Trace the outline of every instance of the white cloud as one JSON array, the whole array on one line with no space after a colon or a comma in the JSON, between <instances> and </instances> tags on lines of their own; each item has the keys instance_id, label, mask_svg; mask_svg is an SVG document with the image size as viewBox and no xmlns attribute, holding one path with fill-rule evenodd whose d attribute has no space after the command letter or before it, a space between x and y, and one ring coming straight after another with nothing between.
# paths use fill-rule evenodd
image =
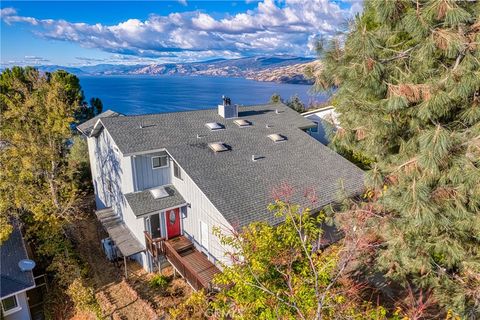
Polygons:
<instances>
[{"instance_id":1,"label":"white cloud","mask_svg":"<svg viewBox=\"0 0 480 320\"><path fill-rule=\"evenodd\" d=\"M217 19L206 13L198 11L174 13L164 16L152 14L146 20L130 19L115 25L76 23L63 20L40 19L18 15L14 8L1 9L1 18L6 24L26 23L31 25L34 33L45 38L77 43L84 47L100 49L104 51L122 55L130 55L147 58L157 58L172 54L179 60L220 56L226 53L230 56L241 56L259 54L276 54L313 55L314 41L320 37L328 37L336 33L345 20L360 9L355 4L349 9L342 10L336 3L325 0L284 0L280 6L272 0L266 0L258 3L256 9Z\"/></svg>"}]
</instances>

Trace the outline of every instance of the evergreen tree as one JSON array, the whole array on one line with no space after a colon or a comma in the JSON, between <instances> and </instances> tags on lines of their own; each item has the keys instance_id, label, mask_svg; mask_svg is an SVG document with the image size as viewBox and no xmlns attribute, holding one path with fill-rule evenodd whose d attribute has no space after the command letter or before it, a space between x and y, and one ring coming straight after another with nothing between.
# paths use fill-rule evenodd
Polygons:
<instances>
[{"instance_id":1,"label":"evergreen tree","mask_svg":"<svg viewBox=\"0 0 480 320\"><path fill-rule=\"evenodd\" d=\"M342 128L335 135L333 145L371 160L367 183L371 190L371 202L363 205L362 212L370 211L370 225L382 243L376 253L376 264L389 277L405 284L412 283L418 288L432 290L435 301L446 309L451 309L465 317L480 317L480 22L480 2L441 0L371 0L365 2L364 12L354 19L346 36L330 43L320 52L324 68L316 80L317 89L335 89L334 97Z\"/></svg>"},{"instance_id":2,"label":"evergreen tree","mask_svg":"<svg viewBox=\"0 0 480 320\"><path fill-rule=\"evenodd\" d=\"M96 116L101 113L102 113L103 109L103 105L102 101L98 98L94 97L90 99L90 104L84 101L82 101L81 105L76 112L75 116L77 124L78 123L82 123Z\"/></svg>"},{"instance_id":3,"label":"evergreen tree","mask_svg":"<svg viewBox=\"0 0 480 320\"><path fill-rule=\"evenodd\" d=\"M283 99L281 97L278 93L274 93L271 97L270 99L270 103L283 103Z\"/></svg>"},{"instance_id":4,"label":"evergreen tree","mask_svg":"<svg viewBox=\"0 0 480 320\"><path fill-rule=\"evenodd\" d=\"M306 109L304 104L303 104L301 100L297 94L296 94L290 98L286 103L287 106L296 111L299 113L305 112Z\"/></svg>"}]
</instances>

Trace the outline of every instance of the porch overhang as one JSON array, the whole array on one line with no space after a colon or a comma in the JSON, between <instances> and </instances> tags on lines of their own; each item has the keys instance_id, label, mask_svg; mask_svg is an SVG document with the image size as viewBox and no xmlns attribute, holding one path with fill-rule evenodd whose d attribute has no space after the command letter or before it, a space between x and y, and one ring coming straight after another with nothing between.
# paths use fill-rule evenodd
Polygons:
<instances>
[{"instance_id":1,"label":"porch overhang","mask_svg":"<svg viewBox=\"0 0 480 320\"><path fill-rule=\"evenodd\" d=\"M132 256L133 255L145 251L144 247L136 238L130 231L124 222L120 217L115 214L112 208L106 208L95 212L96 216L111 238L124 257Z\"/></svg>"},{"instance_id":2,"label":"porch overhang","mask_svg":"<svg viewBox=\"0 0 480 320\"><path fill-rule=\"evenodd\" d=\"M151 192L151 189L125 194L125 197L134 214L137 218L151 214L168 209L172 208L176 208L187 204L183 197L173 185L167 185L163 187L168 195L161 198L155 199Z\"/></svg>"}]
</instances>

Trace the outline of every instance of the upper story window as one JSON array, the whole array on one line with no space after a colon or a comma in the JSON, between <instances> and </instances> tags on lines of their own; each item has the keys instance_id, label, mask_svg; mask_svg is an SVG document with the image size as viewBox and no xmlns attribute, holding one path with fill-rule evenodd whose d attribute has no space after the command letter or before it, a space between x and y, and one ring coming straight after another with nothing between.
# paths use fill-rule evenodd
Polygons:
<instances>
[{"instance_id":1,"label":"upper story window","mask_svg":"<svg viewBox=\"0 0 480 320\"><path fill-rule=\"evenodd\" d=\"M1 306L3 310L3 315L7 315L17 311L21 309L21 308L18 304L18 303L17 299L15 295L12 296L1 300Z\"/></svg>"},{"instance_id":2,"label":"upper story window","mask_svg":"<svg viewBox=\"0 0 480 320\"><path fill-rule=\"evenodd\" d=\"M113 193L113 184L110 178L107 177L105 180L106 184L106 190L111 196Z\"/></svg>"},{"instance_id":3,"label":"upper story window","mask_svg":"<svg viewBox=\"0 0 480 320\"><path fill-rule=\"evenodd\" d=\"M316 126L311 128L310 127L310 132L312 133L316 133L318 132L319 122L315 121L311 121L314 123L315 123Z\"/></svg>"},{"instance_id":4,"label":"upper story window","mask_svg":"<svg viewBox=\"0 0 480 320\"><path fill-rule=\"evenodd\" d=\"M183 180L182 178L182 174L181 169L176 162L173 162L174 173L174 177L178 178L179 179Z\"/></svg>"},{"instance_id":5,"label":"upper story window","mask_svg":"<svg viewBox=\"0 0 480 320\"><path fill-rule=\"evenodd\" d=\"M164 155L160 156L152 157L152 167L153 169L167 167L168 165L168 157L167 155Z\"/></svg>"}]
</instances>

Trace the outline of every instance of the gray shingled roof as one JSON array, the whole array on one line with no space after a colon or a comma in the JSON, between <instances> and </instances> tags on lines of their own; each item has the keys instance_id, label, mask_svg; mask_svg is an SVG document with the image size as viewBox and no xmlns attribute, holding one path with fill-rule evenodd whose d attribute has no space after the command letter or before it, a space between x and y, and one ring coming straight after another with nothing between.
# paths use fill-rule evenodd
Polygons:
<instances>
[{"instance_id":1,"label":"gray shingled roof","mask_svg":"<svg viewBox=\"0 0 480 320\"><path fill-rule=\"evenodd\" d=\"M363 188L363 171L301 130L314 126L312 122L282 104L263 105L239 108L239 117L251 121L253 126L241 128L234 124L232 119L224 119L217 114L217 109L159 114L105 118L101 121L125 156L164 148L185 171L233 227L240 227L255 221L264 220L274 224L281 221L266 210L266 206L273 201L273 192L281 186L288 185L294 191L290 201L316 209L338 200L342 189L349 195L358 194ZM208 143L219 141L226 143L232 150L216 154L208 147ZM204 124L215 121L224 125L226 130L210 131ZM287 141L275 143L266 136L273 133L278 133L287 137ZM307 191L316 199L313 204L304 196ZM264 157L257 161L252 161L252 155Z\"/></svg>"},{"instance_id":2,"label":"gray shingled roof","mask_svg":"<svg viewBox=\"0 0 480 320\"><path fill-rule=\"evenodd\" d=\"M170 208L176 207L186 203L184 199L176 189L173 185L169 185L164 187L169 196L162 198L154 199L149 189L143 191L125 194L125 197L130 206L137 217L154 212L159 211Z\"/></svg>"},{"instance_id":3,"label":"gray shingled roof","mask_svg":"<svg viewBox=\"0 0 480 320\"><path fill-rule=\"evenodd\" d=\"M116 117L122 115L122 114L116 112L111 110L106 110L106 111L88 120L77 126L77 130L78 130L82 133L88 136L91 132L98 119L108 117Z\"/></svg>"},{"instance_id":4,"label":"gray shingled roof","mask_svg":"<svg viewBox=\"0 0 480 320\"><path fill-rule=\"evenodd\" d=\"M0 293L0 297L8 296L32 287L35 285L32 271L27 271L25 272L21 271L18 265L19 261L23 259L28 259L27 253L22 235L15 221L14 223L14 228L9 238L0 245L0 274L1 278Z\"/></svg>"}]
</instances>

